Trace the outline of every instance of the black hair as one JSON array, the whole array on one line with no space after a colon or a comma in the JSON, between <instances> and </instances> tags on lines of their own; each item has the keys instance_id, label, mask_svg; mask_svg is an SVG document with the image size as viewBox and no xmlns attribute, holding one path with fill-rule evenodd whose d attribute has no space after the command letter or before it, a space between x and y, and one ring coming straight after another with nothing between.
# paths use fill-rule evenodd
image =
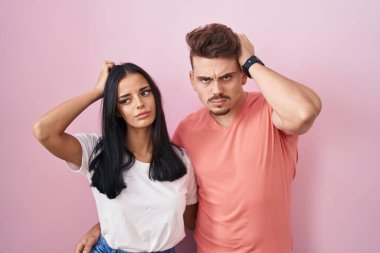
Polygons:
<instances>
[{"instance_id":1,"label":"black hair","mask_svg":"<svg viewBox=\"0 0 380 253\"><path fill-rule=\"evenodd\" d=\"M95 187L109 198L112 199L116 198L127 185L124 181L123 173L133 166L135 159L133 153L129 150L125 143L125 137L128 131L126 121L121 117L117 116L117 93L119 82L129 74L137 73L143 76L148 82L155 100L156 113L156 117L152 125L152 144L153 148L152 159L149 170L149 177L151 180L164 181L173 181L180 178L186 174L186 166L179 156L182 152L180 148L171 143L167 129L160 92L156 84L147 72L138 66L132 63L127 63L116 65L110 69L108 77L106 81L103 98L102 113L102 136L91 154L90 159L89 172L93 171L91 182L91 186Z\"/></svg>"}]
</instances>

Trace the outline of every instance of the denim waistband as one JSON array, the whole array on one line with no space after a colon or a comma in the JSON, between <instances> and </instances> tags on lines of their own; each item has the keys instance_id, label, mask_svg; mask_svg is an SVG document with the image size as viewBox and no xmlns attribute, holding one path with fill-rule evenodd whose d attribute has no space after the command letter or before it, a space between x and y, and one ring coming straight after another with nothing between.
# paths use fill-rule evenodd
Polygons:
<instances>
[{"instance_id":1,"label":"denim waistband","mask_svg":"<svg viewBox=\"0 0 380 253\"><path fill-rule=\"evenodd\" d=\"M117 249L113 249L108 245L106 241L102 235L101 234L97 243L94 247L91 252L94 253L148 253L146 252L131 252ZM151 253L174 253L176 252L174 247L163 251L159 251L153 252Z\"/></svg>"}]
</instances>

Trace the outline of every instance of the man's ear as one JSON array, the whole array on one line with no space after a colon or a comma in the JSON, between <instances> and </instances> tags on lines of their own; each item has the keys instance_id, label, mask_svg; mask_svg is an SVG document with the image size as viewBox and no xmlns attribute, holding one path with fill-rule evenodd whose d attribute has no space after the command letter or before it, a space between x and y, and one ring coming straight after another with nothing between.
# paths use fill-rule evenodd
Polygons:
<instances>
[{"instance_id":1,"label":"man's ear","mask_svg":"<svg viewBox=\"0 0 380 253\"><path fill-rule=\"evenodd\" d=\"M247 82L247 76L243 73L242 72L243 77L242 75L242 85L245 85Z\"/></svg>"},{"instance_id":2,"label":"man's ear","mask_svg":"<svg viewBox=\"0 0 380 253\"><path fill-rule=\"evenodd\" d=\"M189 70L189 77L191 84L194 90L194 84L195 86L194 81L194 73L192 69L190 72Z\"/></svg>"}]
</instances>

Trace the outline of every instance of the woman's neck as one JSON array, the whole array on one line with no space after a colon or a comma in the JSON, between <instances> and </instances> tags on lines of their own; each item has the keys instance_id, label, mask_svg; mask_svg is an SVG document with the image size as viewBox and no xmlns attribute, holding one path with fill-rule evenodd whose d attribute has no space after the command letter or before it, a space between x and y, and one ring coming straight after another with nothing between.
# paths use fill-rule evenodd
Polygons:
<instances>
[{"instance_id":1,"label":"woman's neck","mask_svg":"<svg viewBox=\"0 0 380 253\"><path fill-rule=\"evenodd\" d=\"M128 131L126 138L126 142L128 149L132 152L136 159L143 162L150 163L152 158L153 147L152 140L152 133L151 135L152 130L151 128L137 129L133 128L129 128Z\"/></svg>"}]
</instances>

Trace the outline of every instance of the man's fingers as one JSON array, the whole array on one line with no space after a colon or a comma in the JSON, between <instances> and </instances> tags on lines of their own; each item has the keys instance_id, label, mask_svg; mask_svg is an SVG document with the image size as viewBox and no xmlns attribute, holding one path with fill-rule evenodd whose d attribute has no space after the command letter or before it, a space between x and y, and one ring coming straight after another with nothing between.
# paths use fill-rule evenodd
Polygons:
<instances>
[{"instance_id":1,"label":"man's fingers","mask_svg":"<svg viewBox=\"0 0 380 253\"><path fill-rule=\"evenodd\" d=\"M244 41L244 42L248 40L247 36L244 34L240 34L238 35L240 40L240 41Z\"/></svg>"},{"instance_id":2,"label":"man's fingers","mask_svg":"<svg viewBox=\"0 0 380 253\"><path fill-rule=\"evenodd\" d=\"M238 35L240 40L242 50L241 63L244 64L245 60L249 57L255 54L255 52L254 47L252 43L245 34L240 34Z\"/></svg>"},{"instance_id":3,"label":"man's fingers","mask_svg":"<svg viewBox=\"0 0 380 253\"><path fill-rule=\"evenodd\" d=\"M86 241L82 240L76 245L75 252L76 253L82 253L84 248L85 248L85 242Z\"/></svg>"},{"instance_id":4,"label":"man's fingers","mask_svg":"<svg viewBox=\"0 0 380 253\"><path fill-rule=\"evenodd\" d=\"M92 249L92 247L91 247L87 245L86 245L83 250L84 251L80 253L90 253Z\"/></svg>"},{"instance_id":5,"label":"man's fingers","mask_svg":"<svg viewBox=\"0 0 380 253\"><path fill-rule=\"evenodd\" d=\"M97 242L97 239L93 236L89 237L88 237L86 241L85 246L82 253L90 253L93 247Z\"/></svg>"},{"instance_id":6,"label":"man's fingers","mask_svg":"<svg viewBox=\"0 0 380 253\"><path fill-rule=\"evenodd\" d=\"M247 36L244 34L239 34L239 38L242 44L245 45L250 45L251 43Z\"/></svg>"}]
</instances>

